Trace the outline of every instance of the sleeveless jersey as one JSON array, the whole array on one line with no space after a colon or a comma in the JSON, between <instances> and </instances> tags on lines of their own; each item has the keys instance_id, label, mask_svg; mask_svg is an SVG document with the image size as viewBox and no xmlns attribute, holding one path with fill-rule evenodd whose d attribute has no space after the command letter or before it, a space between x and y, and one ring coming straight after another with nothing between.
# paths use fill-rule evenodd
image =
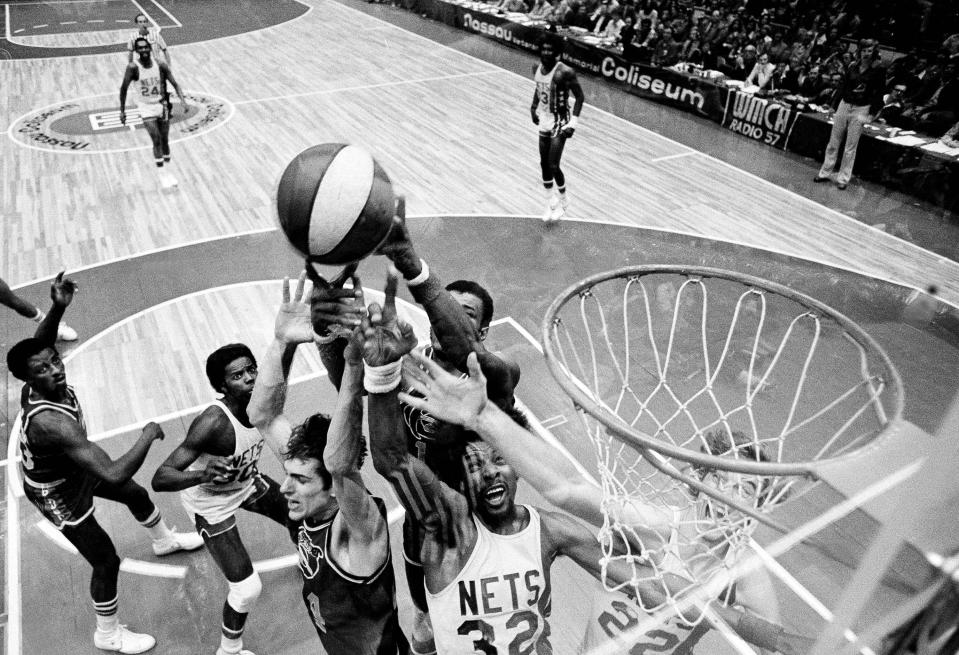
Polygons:
<instances>
[{"instance_id":1,"label":"sleeveless jersey","mask_svg":"<svg viewBox=\"0 0 959 655\"><path fill-rule=\"evenodd\" d=\"M136 56L134 60L138 70L138 78L134 95L134 102L139 109L142 117L156 117L162 115L163 109L164 92L161 80L160 66L158 61L154 60L151 67L145 68Z\"/></svg>"},{"instance_id":2,"label":"sleeveless jersey","mask_svg":"<svg viewBox=\"0 0 959 655\"><path fill-rule=\"evenodd\" d=\"M540 655L552 655L548 618L551 612L551 589L548 563L543 561L540 516L534 508L525 506L530 516L529 525L514 535L499 535L488 530L474 517L478 539L464 568L448 586L437 594L426 592L438 655L463 655L477 653L507 655L519 652Z\"/></svg>"},{"instance_id":3,"label":"sleeveless jersey","mask_svg":"<svg viewBox=\"0 0 959 655\"><path fill-rule=\"evenodd\" d=\"M409 452L422 461L432 470L438 474L443 481L453 488L457 488L461 466L456 466L454 475L450 467L459 463L451 461L450 447L461 434L461 429L437 419L425 411L401 402L401 407L407 429L407 443ZM422 353L433 361L433 346L426 346ZM414 395L420 395L411 388L405 391ZM459 377L465 378L468 374L462 373Z\"/></svg>"},{"instance_id":4,"label":"sleeveless jersey","mask_svg":"<svg viewBox=\"0 0 959 655\"><path fill-rule=\"evenodd\" d=\"M20 468L27 482L42 483L46 485L54 484L79 475L86 475L85 471L79 467L57 446L46 446L31 442L28 432L32 419L40 413L46 411L58 412L76 421L85 434L86 429L81 408L73 388L67 386L67 400L63 403L48 401L33 393L28 385L24 385L21 394L21 427L19 437L19 449L21 457Z\"/></svg>"},{"instance_id":5,"label":"sleeveless jersey","mask_svg":"<svg viewBox=\"0 0 959 655\"><path fill-rule=\"evenodd\" d=\"M308 520L290 523L290 533L297 545L299 556L299 566L303 580L302 595L321 642L329 655L404 655L409 652L407 641L399 626L395 595L395 579L388 548L386 560L378 570L366 577L355 576L340 568L331 556L332 524L335 515L318 524ZM382 499L374 498L378 509L385 521L386 509Z\"/></svg>"},{"instance_id":6,"label":"sleeveless jersey","mask_svg":"<svg viewBox=\"0 0 959 655\"><path fill-rule=\"evenodd\" d=\"M556 74L567 69L562 62L557 61L552 70L547 73L542 72L542 64L537 66L534 77L539 100L536 111L539 118L538 130L542 133L549 133L554 136L558 135L560 130L570 121L569 92L568 88L558 89L556 82Z\"/></svg>"},{"instance_id":7,"label":"sleeveless jersey","mask_svg":"<svg viewBox=\"0 0 959 655\"><path fill-rule=\"evenodd\" d=\"M235 439L235 447L229 464L233 470L229 481L222 483L207 482L180 491L183 504L190 514L199 514L211 523L218 523L232 516L254 490L254 478L258 473L257 465L264 443L263 437L256 428L248 428L242 425L225 405L217 399L213 404L218 407L225 413L234 429ZM204 470L208 462L216 456L202 453L186 470Z\"/></svg>"}]
</instances>

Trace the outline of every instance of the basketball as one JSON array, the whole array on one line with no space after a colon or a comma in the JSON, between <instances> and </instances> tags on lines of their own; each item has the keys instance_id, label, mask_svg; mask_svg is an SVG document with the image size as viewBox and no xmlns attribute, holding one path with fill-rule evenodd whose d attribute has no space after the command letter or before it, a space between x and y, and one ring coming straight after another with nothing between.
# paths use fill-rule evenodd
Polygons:
<instances>
[{"instance_id":1,"label":"basketball","mask_svg":"<svg viewBox=\"0 0 959 655\"><path fill-rule=\"evenodd\" d=\"M311 147L298 154L286 168L280 180L277 192L277 206L279 222L289 242L312 262L335 266L347 264L365 258L384 242L390 231L394 214L394 193L388 175L366 150L356 146L338 143L326 143Z\"/></svg>"}]
</instances>

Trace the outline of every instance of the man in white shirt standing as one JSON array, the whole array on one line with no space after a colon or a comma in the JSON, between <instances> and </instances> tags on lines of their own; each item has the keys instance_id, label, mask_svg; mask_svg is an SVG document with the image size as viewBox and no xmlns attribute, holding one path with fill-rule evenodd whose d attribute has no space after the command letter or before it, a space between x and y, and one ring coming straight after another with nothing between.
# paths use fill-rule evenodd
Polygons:
<instances>
[{"instance_id":1,"label":"man in white shirt standing","mask_svg":"<svg viewBox=\"0 0 959 655\"><path fill-rule=\"evenodd\" d=\"M135 54L135 41L139 38L145 38L150 45L154 59L159 62L164 62L167 66L171 65L170 56L165 42L161 34L159 26L150 27L150 21L145 14L141 13L136 15L134 21L137 27L136 31L132 33L127 43L128 59L128 63L133 63Z\"/></svg>"}]
</instances>

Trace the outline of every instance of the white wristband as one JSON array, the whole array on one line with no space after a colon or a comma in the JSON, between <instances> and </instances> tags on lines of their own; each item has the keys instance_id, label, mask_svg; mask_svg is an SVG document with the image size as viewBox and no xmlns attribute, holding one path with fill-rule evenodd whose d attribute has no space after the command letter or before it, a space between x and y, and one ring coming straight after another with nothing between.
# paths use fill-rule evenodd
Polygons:
<instances>
[{"instance_id":1,"label":"white wristband","mask_svg":"<svg viewBox=\"0 0 959 655\"><path fill-rule=\"evenodd\" d=\"M379 366L374 366L368 365L364 360L364 388L369 393L386 393L395 389L399 386L402 376L402 358L398 361Z\"/></svg>"},{"instance_id":2,"label":"white wristband","mask_svg":"<svg viewBox=\"0 0 959 655\"><path fill-rule=\"evenodd\" d=\"M569 120L566 126L570 129L576 129L577 127L578 121L578 117L574 115L572 115Z\"/></svg>"},{"instance_id":3,"label":"white wristband","mask_svg":"<svg viewBox=\"0 0 959 655\"><path fill-rule=\"evenodd\" d=\"M430 274L430 270L424 259L420 259L421 267L421 273L412 279L407 281L407 286L417 286L423 284L428 279Z\"/></svg>"}]
</instances>

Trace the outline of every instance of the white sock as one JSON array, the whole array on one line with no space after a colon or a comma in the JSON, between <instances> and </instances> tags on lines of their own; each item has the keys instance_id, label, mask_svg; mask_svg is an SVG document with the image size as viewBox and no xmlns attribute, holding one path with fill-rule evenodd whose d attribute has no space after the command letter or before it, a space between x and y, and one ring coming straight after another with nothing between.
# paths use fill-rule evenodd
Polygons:
<instances>
[{"instance_id":1,"label":"white sock","mask_svg":"<svg viewBox=\"0 0 959 655\"><path fill-rule=\"evenodd\" d=\"M221 639L220 648L227 653L238 653L241 651L243 643L242 637L234 638L236 639L229 638L221 633Z\"/></svg>"},{"instance_id":2,"label":"white sock","mask_svg":"<svg viewBox=\"0 0 959 655\"><path fill-rule=\"evenodd\" d=\"M103 616L97 615L97 629L102 632L107 633L112 633L119 629L119 623L118 616L114 614L110 616Z\"/></svg>"},{"instance_id":3,"label":"white sock","mask_svg":"<svg viewBox=\"0 0 959 655\"><path fill-rule=\"evenodd\" d=\"M160 541L173 535L160 514L157 508L148 518L140 523L147 529L153 541Z\"/></svg>"},{"instance_id":4,"label":"white sock","mask_svg":"<svg viewBox=\"0 0 959 655\"><path fill-rule=\"evenodd\" d=\"M100 632L110 633L115 632L119 627L119 623L117 615L118 597L115 597L108 601L98 603L97 601L93 603L96 612L97 628Z\"/></svg>"}]
</instances>

